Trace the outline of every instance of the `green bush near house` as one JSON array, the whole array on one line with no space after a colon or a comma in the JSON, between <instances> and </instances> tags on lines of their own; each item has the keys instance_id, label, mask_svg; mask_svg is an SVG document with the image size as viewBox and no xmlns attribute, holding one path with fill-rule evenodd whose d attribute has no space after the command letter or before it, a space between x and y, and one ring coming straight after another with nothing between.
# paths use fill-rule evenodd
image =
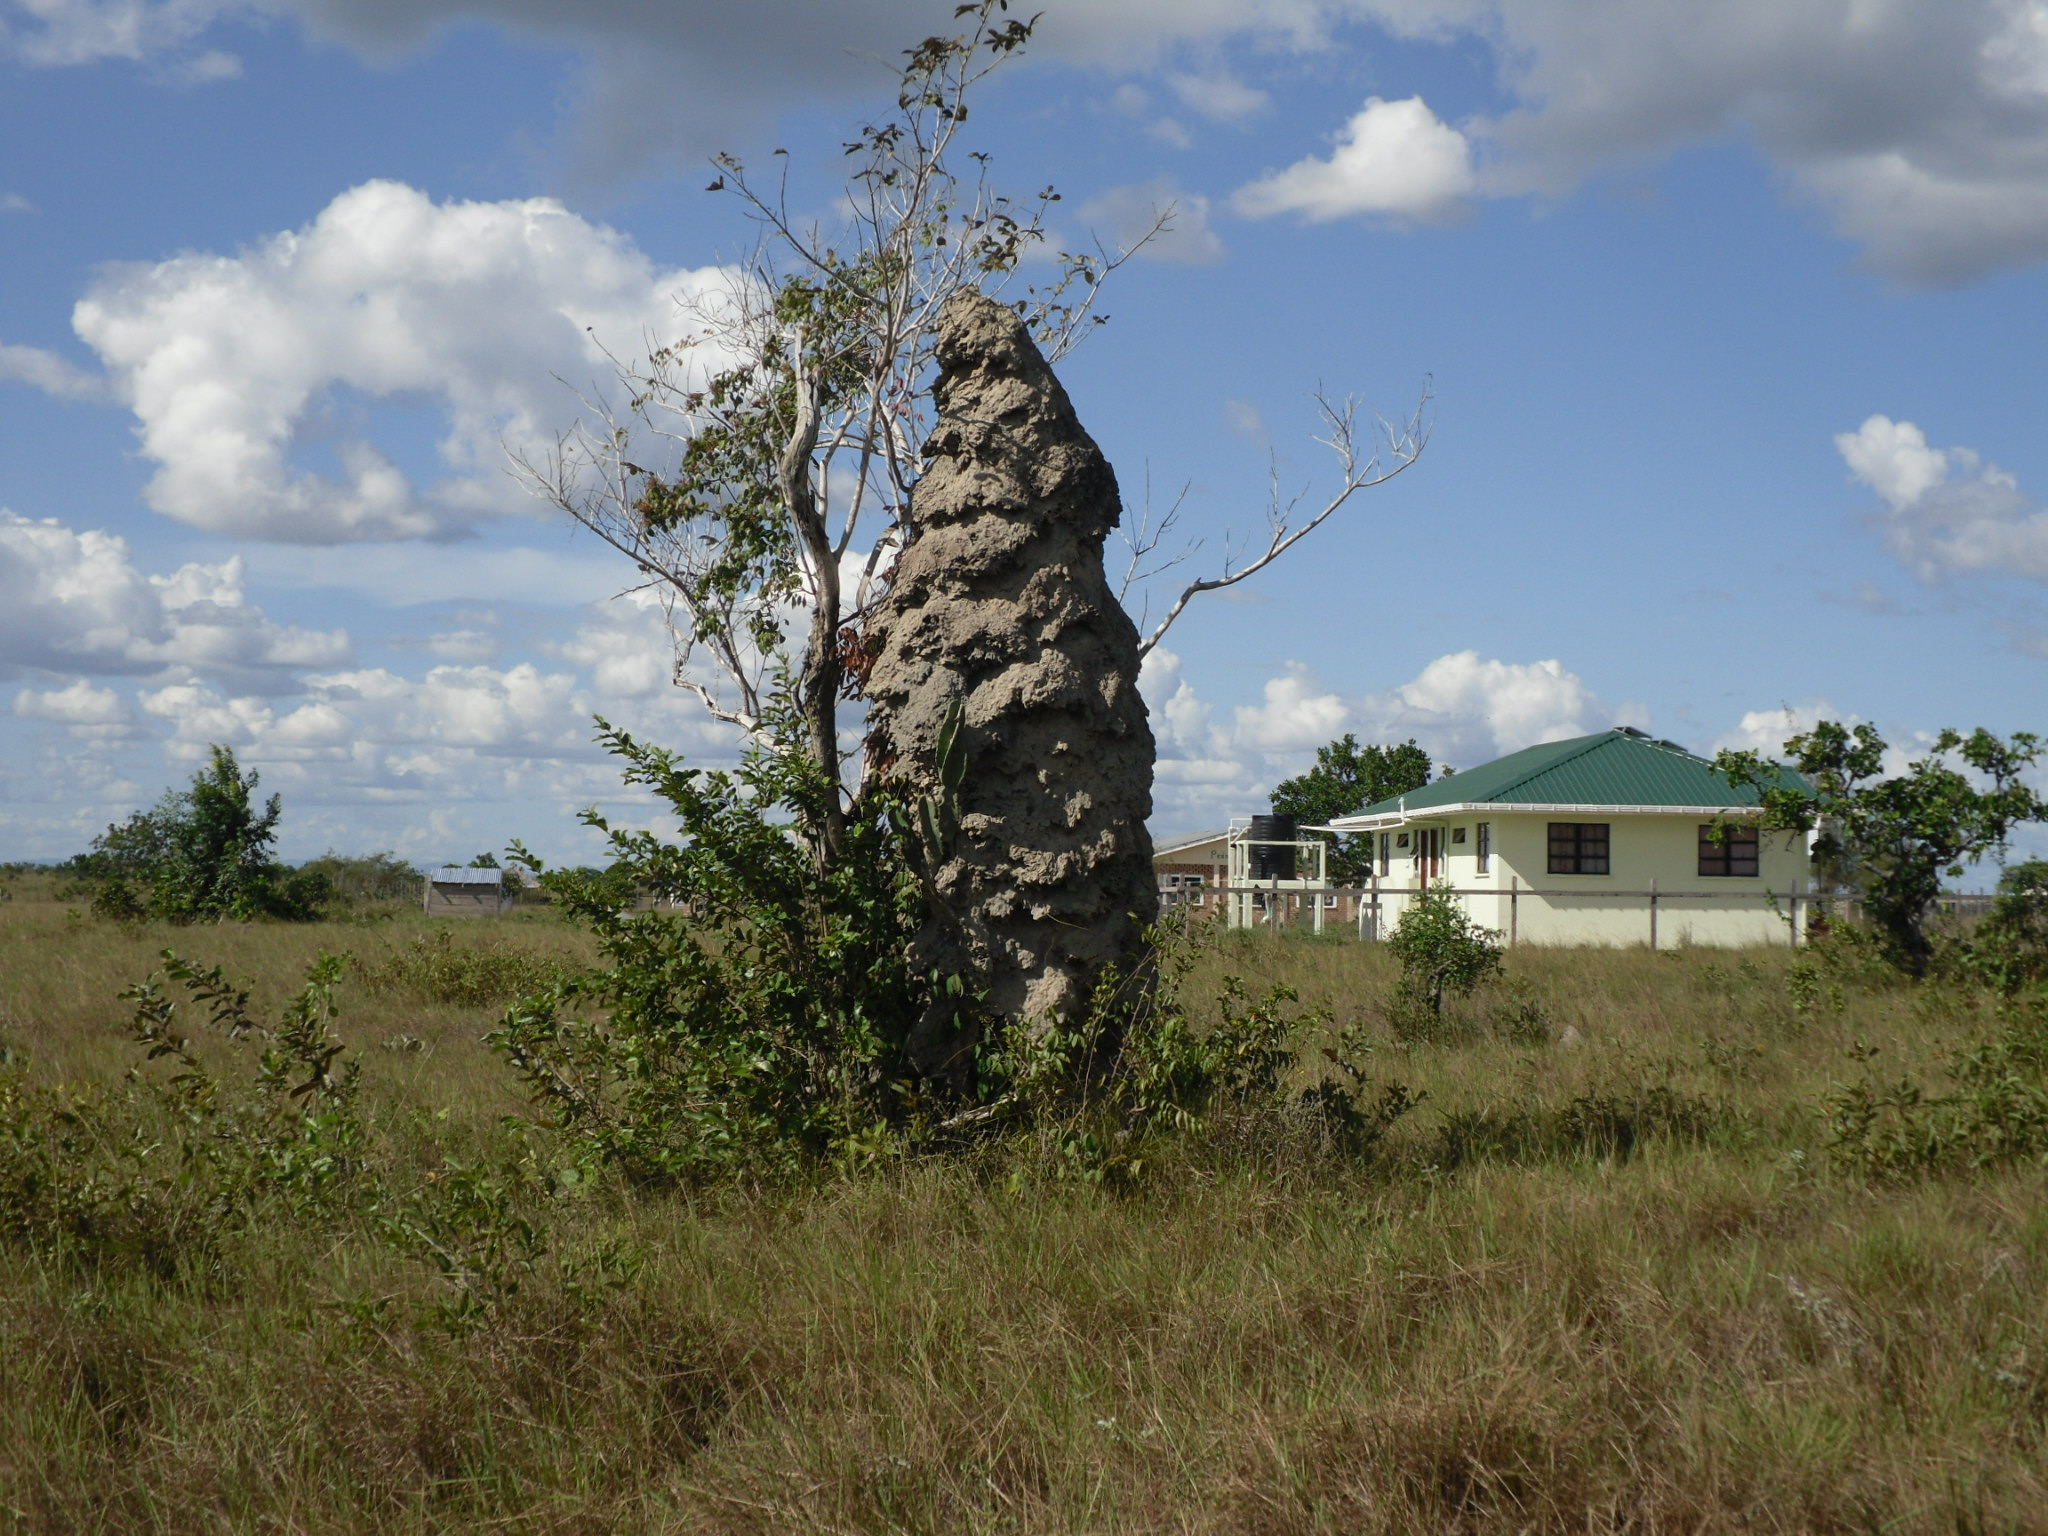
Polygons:
<instances>
[{"instance_id":1,"label":"green bush near house","mask_svg":"<svg viewBox=\"0 0 2048 1536\"><path fill-rule=\"evenodd\" d=\"M1441 1020L1446 997L1469 997L1483 982L1502 973L1504 958L1502 935L1473 921L1447 881L1431 886L1407 906L1386 945L1403 970L1394 1001L1398 1013L1419 1021L1425 1031Z\"/></svg>"}]
</instances>

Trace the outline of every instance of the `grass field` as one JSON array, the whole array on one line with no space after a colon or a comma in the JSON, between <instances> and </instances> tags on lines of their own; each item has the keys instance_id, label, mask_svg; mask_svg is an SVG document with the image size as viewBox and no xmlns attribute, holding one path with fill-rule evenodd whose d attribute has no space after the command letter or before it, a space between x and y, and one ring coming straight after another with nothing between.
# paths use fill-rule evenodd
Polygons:
<instances>
[{"instance_id":1,"label":"grass field","mask_svg":"<svg viewBox=\"0 0 2048 1536\"><path fill-rule=\"evenodd\" d=\"M481 1316L452 1313L445 1267L391 1237L390 1210L175 1231L144 1260L15 1237L0 1244L0 1527L30 1532L1289 1531L2048 1531L2048 1177L2022 1125L1988 1167L1846 1164L1820 1108L1840 1085L1909 1077L1940 1093L1951 1052L2017 1027L1988 994L1792 969L1790 952L1513 951L1507 983L1436 1040L1403 1044L1385 1022L1392 972L1375 948L1304 940L1221 945L1202 959L1193 993L1285 980L1369 1045L1361 1070L1424 1096L1369 1156L1343 1154L1280 1116L1189 1133L1128 1190L1058 1179L1028 1143L819 1176L804 1187L653 1194L551 1182L548 1138L519 1130L516 1085L479 1039L497 1015L493 989L589 956L580 937L542 913L435 929L416 915L315 927L121 928L79 917L31 880L0 906L0 1035L18 1084L117 1095L138 1056L119 997L168 946L251 982L256 1012L273 1017L320 949L352 954L338 1030L361 1057L369 1149L399 1187L462 1192L448 1229L508 1275ZM2025 1061L2001 1114L2039 1090ZM210 1063L252 1049L210 1040Z\"/></svg>"}]
</instances>

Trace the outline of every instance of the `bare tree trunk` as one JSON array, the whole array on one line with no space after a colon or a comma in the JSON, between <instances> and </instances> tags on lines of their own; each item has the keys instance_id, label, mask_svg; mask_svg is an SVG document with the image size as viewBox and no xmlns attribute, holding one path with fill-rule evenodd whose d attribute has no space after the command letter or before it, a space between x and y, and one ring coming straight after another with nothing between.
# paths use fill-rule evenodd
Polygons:
<instances>
[{"instance_id":1,"label":"bare tree trunk","mask_svg":"<svg viewBox=\"0 0 2048 1536\"><path fill-rule=\"evenodd\" d=\"M836 715L842 673L837 639L841 614L841 588L836 552L818 505L812 474L821 421L818 381L805 362L801 338L794 338L792 348L796 378L797 418L779 465L780 488L813 569L815 606L798 682L798 702L808 728L810 754L828 785L819 858L821 868L836 860L844 844L845 816L840 787L840 765Z\"/></svg>"}]
</instances>

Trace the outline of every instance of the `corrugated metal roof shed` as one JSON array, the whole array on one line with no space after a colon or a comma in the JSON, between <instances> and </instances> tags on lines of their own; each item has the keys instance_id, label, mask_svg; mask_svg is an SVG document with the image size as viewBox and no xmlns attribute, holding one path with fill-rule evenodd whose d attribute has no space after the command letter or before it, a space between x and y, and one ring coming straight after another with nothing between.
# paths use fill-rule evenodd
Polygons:
<instances>
[{"instance_id":1,"label":"corrugated metal roof shed","mask_svg":"<svg viewBox=\"0 0 2048 1536\"><path fill-rule=\"evenodd\" d=\"M478 868L454 866L446 866L429 871L428 879L433 883L447 885L503 885L505 870L498 868Z\"/></svg>"},{"instance_id":2,"label":"corrugated metal roof shed","mask_svg":"<svg viewBox=\"0 0 2048 1536\"><path fill-rule=\"evenodd\" d=\"M1759 804L1755 789L1735 786L1714 771L1711 763L1677 746L1626 726L1597 734L1534 746L1366 808L1358 818L1424 811L1434 807L1465 804L1626 806L1739 809ZM1806 788L1804 779L1787 771L1786 782L1793 787Z\"/></svg>"}]
</instances>

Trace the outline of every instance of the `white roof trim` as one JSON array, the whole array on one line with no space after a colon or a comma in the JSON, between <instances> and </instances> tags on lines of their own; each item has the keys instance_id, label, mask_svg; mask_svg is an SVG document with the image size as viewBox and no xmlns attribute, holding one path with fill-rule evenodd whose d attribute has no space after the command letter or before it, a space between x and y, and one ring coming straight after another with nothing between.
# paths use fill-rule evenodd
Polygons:
<instances>
[{"instance_id":1,"label":"white roof trim","mask_svg":"<svg viewBox=\"0 0 2048 1536\"><path fill-rule=\"evenodd\" d=\"M1439 820L1462 815L1552 814L1663 815L1691 817L1756 816L1761 808L1754 805L1731 805L1705 806L1621 804L1464 802L1416 810L1333 818L1327 827L1310 829L1346 833L1389 828L1415 822Z\"/></svg>"},{"instance_id":2,"label":"white roof trim","mask_svg":"<svg viewBox=\"0 0 2048 1536\"><path fill-rule=\"evenodd\" d=\"M1226 842L1230 835L1230 828L1224 828L1154 840L1154 859L1159 858L1171 853L1180 852L1210 844Z\"/></svg>"}]
</instances>

